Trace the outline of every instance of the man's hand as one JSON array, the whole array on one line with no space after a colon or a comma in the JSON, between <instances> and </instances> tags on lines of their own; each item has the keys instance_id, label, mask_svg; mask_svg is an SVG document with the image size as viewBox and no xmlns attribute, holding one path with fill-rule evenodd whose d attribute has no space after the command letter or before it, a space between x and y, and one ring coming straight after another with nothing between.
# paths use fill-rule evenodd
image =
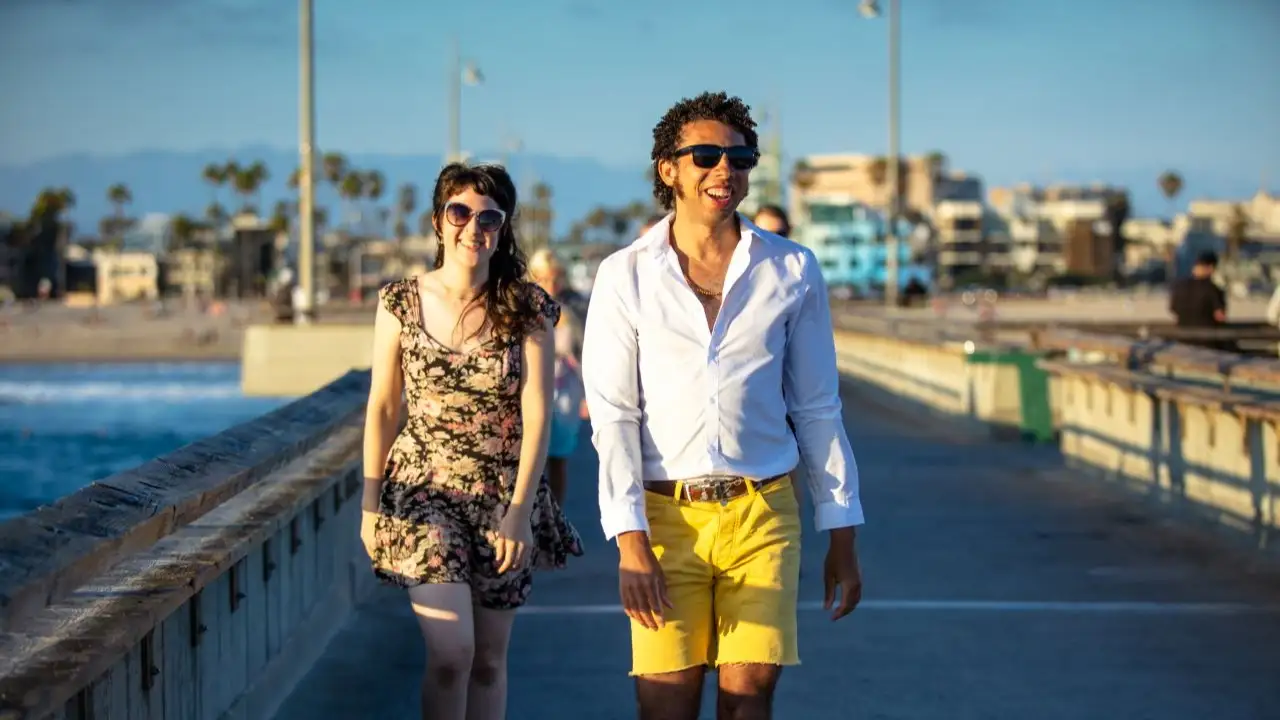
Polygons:
<instances>
[{"instance_id":1,"label":"man's hand","mask_svg":"<svg viewBox=\"0 0 1280 720\"><path fill-rule=\"evenodd\" d=\"M664 626L663 607L669 608L673 607L667 595L665 578L645 532L635 531L620 534L617 539L620 553L619 574L621 600L626 615L650 630L656 630Z\"/></svg>"},{"instance_id":2,"label":"man's hand","mask_svg":"<svg viewBox=\"0 0 1280 720\"><path fill-rule=\"evenodd\" d=\"M851 613L860 601L862 594L862 582L859 563L855 543L856 536L855 527L835 528L830 531L830 545L824 564L824 609L831 609L836 597L837 586L840 590L841 600L831 619L837 620Z\"/></svg>"}]
</instances>

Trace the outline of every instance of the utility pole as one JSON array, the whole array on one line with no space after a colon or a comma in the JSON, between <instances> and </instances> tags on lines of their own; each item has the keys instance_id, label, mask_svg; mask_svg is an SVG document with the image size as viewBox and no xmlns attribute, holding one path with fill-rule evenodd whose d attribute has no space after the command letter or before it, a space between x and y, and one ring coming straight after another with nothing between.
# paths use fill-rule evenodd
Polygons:
<instances>
[{"instance_id":1,"label":"utility pole","mask_svg":"<svg viewBox=\"0 0 1280 720\"><path fill-rule=\"evenodd\" d=\"M299 187L299 233L298 276L301 293L300 301L294 311L295 324L306 325L314 323L316 312L314 237L314 162L315 158L314 135L315 106L314 101L314 43L313 0L300 0L299 147L300 158Z\"/></svg>"},{"instance_id":2,"label":"utility pole","mask_svg":"<svg viewBox=\"0 0 1280 720\"><path fill-rule=\"evenodd\" d=\"M898 235L898 221L901 211L901 184L899 156L900 110L900 0L889 0L888 36L889 70L889 119L888 178L891 194L888 217L885 300L888 307L896 307L899 294L899 263L900 241Z\"/></svg>"}]
</instances>

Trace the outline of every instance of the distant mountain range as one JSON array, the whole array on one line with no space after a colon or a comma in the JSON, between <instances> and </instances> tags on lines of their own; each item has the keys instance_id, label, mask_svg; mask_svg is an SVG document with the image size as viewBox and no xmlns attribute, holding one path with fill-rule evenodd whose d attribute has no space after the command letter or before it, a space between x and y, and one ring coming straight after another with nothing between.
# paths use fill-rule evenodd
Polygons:
<instances>
[{"instance_id":1,"label":"distant mountain range","mask_svg":"<svg viewBox=\"0 0 1280 720\"><path fill-rule=\"evenodd\" d=\"M107 187L121 181L130 187L134 200L127 213L139 219L151 213L185 213L200 217L213 198L213 189L200 178L206 164L234 159L243 164L261 159L272 173L262 192L262 210L267 213L278 199L292 198L285 181L297 165L297 151L263 146L250 147L193 151L145 151L113 156L73 154L22 165L0 166L0 210L25 216L38 192L44 187L65 185L75 193L78 203L70 215L84 233L96 233L98 221L113 210L106 197ZM618 207L636 200L650 200L643 161L629 167L610 166L591 159L516 153L511 156L510 169L523 192L535 181L547 182L554 191L555 233L562 233L597 206ZM348 158L354 168L380 170L387 180L383 204L393 203L396 187L405 181L417 185L419 210L426 206L442 158L438 155L351 154ZM1129 168L1112 171L1063 171L1055 182L1086 182L1097 180L1130 188L1134 215L1167 215L1171 206L1156 188L1156 179L1165 168ZM1182 209L1190 198L1250 198L1257 189L1257 179L1180 168L1186 185L1175 206ZM339 220L339 202L333 189L321 183L317 193L317 204L329 206L331 223ZM224 206L233 209L239 201L225 188L220 196ZM986 178L987 186L1017 181L1004 178ZM499 158L499 153L478 154L478 158Z\"/></svg>"},{"instance_id":2,"label":"distant mountain range","mask_svg":"<svg viewBox=\"0 0 1280 720\"><path fill-rule=\"evenodd\" d=\"M0 166L0 210L24 217L41 188L66 185L75 193L77 202L70 215L82 233L96 234L99 220L113 211L105 192L114 183L125 183L131 190L134 202L125 210L131 217L142 218L151 213L184 213L199 218L214 198L214 189L201 179L203 168L210 163L223 163L232 158L243 165L260 159L272 175L262 189L262 211L267 214L278 199L293 199L285 181L298 164L297 152L264 146L184 152L174 151L145 151L113 156L77 154L56 157L23 165ZM509 167L522 193L536 180L552 186L556 233L561 233L596 206L618 207L651 197L643 166L613 168L593 160L518 153L511 155ZM348 159L354 169L382 171L387 182L381 204L393 204L398 186L406 181L417 185L419 213L429 204L433 183L441 165L440 155L350 154ZM340 218L337 193L323 182L317 185L317 204L329 207L331 224ZM226 187L219 196L224 207L234 210L240 200ZM477 155L478 159L498 159L499 153Z\"/></svg>"}]
</instances>

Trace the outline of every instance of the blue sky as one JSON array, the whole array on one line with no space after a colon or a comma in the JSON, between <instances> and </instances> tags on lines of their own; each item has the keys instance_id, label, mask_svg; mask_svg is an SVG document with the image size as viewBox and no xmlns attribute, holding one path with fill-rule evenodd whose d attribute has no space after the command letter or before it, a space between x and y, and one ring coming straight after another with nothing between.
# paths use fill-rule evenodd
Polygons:
<instances>
[{"instance_id":1,"label":"blue sky","mask_svg":"<svg viewBox=\"0 0 1280 720\"><path fill-rule=\"evenodd\" d=\"M531 152L594 158L609 165L644 165L653 124L672 101L708 88L730 90L757 107L775 103L781 109L786 153L883 151L886 145L886 22L861 18L854 0L725 0L620 2L616 0L491 0L475 3L410 0L317 0L318 143L326 150L391 153L441 152L445 143L448 39L452 31L486 76L486 84L464 92L464 145L470 149L497 147L505 136L519 136ZM1280 2L1271 0L903 0L903 147L908 152L945 151L956 167L981 173L990 184L1064 176L1085 180L1172 166L1187 174L1188 188L1255 187L1264 171L1280 187ZM0 4L0 91L5 99L0 165L16 165L71 152L114 154L145 149L190 149L258 144L287 147L296 143L297 3L292 0L3 0Z\"/></svg>"}]
</instances>

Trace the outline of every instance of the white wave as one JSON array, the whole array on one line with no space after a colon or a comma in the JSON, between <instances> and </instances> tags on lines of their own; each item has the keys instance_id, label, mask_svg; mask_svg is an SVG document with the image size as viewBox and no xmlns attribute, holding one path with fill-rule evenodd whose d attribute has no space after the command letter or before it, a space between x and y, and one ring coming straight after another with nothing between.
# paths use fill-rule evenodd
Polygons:
<instances>
[{"instance_id":1,"label":"white wave","mask_svg":"<svg viewBox=\"0 0 1280 720\"><path fill-rule=\"evenodd\" d=\"M203 400L239 398L242 394L239 384L234 382L204 383L169 382L165 383L100 381L72 382L22 382L0 381L0 404L43 404L109 400L178 402Z\"/></svg>"}]
</instances>

